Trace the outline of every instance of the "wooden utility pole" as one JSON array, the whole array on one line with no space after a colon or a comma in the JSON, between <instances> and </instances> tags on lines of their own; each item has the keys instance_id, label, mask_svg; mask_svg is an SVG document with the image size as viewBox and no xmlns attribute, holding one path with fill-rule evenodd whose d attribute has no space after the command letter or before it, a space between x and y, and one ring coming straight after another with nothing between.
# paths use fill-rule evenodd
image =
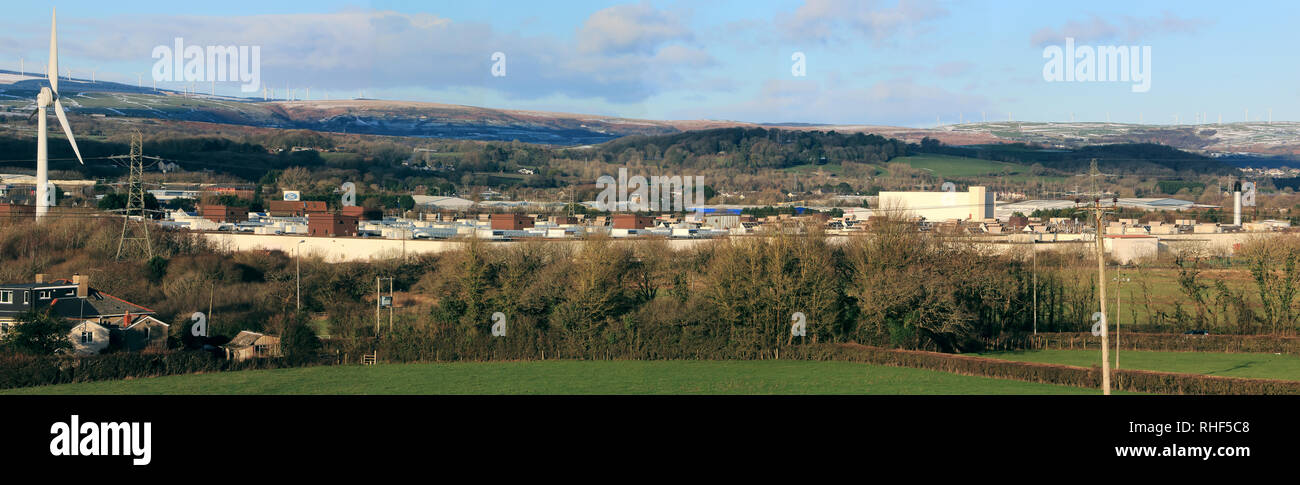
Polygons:
<instances>
[{"instance_id":1,"label":"wooden utility pole","mask_svg":"<svg viewBox=\"0 0 1300 485\"><path fill-rule=\"evenodd\" d=\"M1104 211L1100 202L1102 194L1098 185L1098 179L1102 174L1098 171L1096 158L1091 161L1090 174L1093 185L1094 206L1089 209L1094 212L1096 253L1098 269L1098 298L1101 316L1100 323L1101 352L1102 364L1102 389L1104 395L1111 395L1111 377L1109 355L1108 321L1106 317L1106 289L1104 241Z\"/></svg>"},{"instance_id":2,"label":"wooden utility pole","mask_svg":"<svg viewBox=\"0 0 1300 485\"><path fill-rule=\"evenodd\" d=\"M1101 324L1101 329L1102 377L1102 389L1104 395L1111 395L1108 331L1106 312L1105 260L1103 234L1104 229L1103 220L1103 213L1100 203L1100 199L1096 199L1094 208L1095 212L1096 230L1095 238L1096 242L1098 270L1098 286L1100 310L1102 315Z\"/></svg>"}]
</instances>

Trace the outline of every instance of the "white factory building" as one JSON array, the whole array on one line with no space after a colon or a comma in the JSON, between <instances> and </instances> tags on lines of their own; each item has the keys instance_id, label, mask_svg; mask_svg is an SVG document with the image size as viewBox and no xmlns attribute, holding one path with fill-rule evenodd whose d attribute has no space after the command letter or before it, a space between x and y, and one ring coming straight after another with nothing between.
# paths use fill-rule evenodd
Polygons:
<instances>
[{"instance_id":1,"label":"white factory building","mask_svg":"<svg viewBox=\"0 0 1300 485\"><path fill-rule=\"evenodd\" d=\"M877 211L895 213L905 217L918 217L934 222L952 220L971 220L978 221L994 217L994 196L984 186L970 186L966 192L948 191L934 191L880 192Z\"/></svg>"}]
</instances>

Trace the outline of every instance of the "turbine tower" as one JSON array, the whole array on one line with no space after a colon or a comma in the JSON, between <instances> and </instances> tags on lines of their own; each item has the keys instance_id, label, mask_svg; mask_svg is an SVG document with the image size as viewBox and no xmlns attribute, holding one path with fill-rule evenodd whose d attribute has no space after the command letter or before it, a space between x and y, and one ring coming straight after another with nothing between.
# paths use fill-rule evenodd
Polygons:
<instances>
[{"instance_id":1,"label":"turbine tower","mask_svg":"<svg viewBox=\"0 0 1300 485\"><path fill-rule=\"evenodd\" d=\"M56 18L56 10L52 14L49 60L46 71L49 87L42 87L37 98L37 110L32 114L38 117L37 170L36 190L37 194L35 217L39 220L44 217L53 202L53 195L49 191L48 178L47 110L52 104L57 118L79 162L84 164L59 98L58 89L58 71L57 40L55 24Z\"/></svg>"}]
</instances>

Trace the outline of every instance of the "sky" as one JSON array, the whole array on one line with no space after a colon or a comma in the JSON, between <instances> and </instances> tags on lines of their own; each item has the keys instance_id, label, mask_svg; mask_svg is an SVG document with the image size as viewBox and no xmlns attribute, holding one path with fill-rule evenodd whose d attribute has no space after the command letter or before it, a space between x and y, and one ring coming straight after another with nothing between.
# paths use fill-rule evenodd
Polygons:
<instances>
[{"instance_id":1,"label":"sky","mask_svg":"<svg viewBox=\"0 0 1300 485\"><path fill-rule=\"evenodd\" d=\"M291 87L300 99L309 87L312 99L365 97L666 120L703 119L782 123L869 124L924 127L968 121L1107 121L1159 124L1225 121L1268 120L1300 120L1300 65L1292 61L1300 36L1292 21L1300 15L1300 1L1177 2L1093 1L1088 2L895 0L659 1L623 2L586 1L262 1L184 2L147 0L128 2L76 1L58 2L60 67L83 79L93 69L98 80L150 84L156 46L172 46L179 37L189 46L259 46L261 81L281 95ZM1146 92L1134 92L1135 80L1066 81L1045 79L1046 51L1065 48L1067 37L1077 46L1149 48L1149 81ZM39 71L48 55L50 4L23 2L6 6L0 25L0 69ZM218 82L218 94L261 96L261 91L241 94L239 82ZM189 83L162 82L158 86L175 89Z\"/></svg>"}]
</instances>

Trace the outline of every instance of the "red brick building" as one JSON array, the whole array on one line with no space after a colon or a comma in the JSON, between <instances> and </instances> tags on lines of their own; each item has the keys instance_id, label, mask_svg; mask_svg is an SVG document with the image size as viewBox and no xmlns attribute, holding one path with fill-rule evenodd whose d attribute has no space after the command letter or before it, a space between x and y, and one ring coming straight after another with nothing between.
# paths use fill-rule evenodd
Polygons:
<instances>
[{"instance_id":1,"label":"red brick building","mask_svg":"<svg viewBox=\"0 0 1300 485\"><path fill-rule=\"evenodd\" d=\"M653 226L654 223L652 218L647 216L642 216L634 214L613 214L612 228L619 229L644 229Z\"/></svg>"},{"instance_id":2,"label":"red brick building","mask_svg":"<svg viewBox=\"0 0 1300 485\"><path fill-rule=\"evenodd\" d=\"M317 213L326 213L328 209L325 201L276 201L274 200L267 203L267 210L270 215L276 217L299 217L306 216Z\"/></svg>"},{"instance_id":3,"label":"red brick building","mask_svg":"<svg viewBox=\"0 0 1300 485\"><path fill-rule=\"evenodd\" d=\"M360 220L383 220L383 213L381 209L368 209L361 206L347 206L342 208L341 213L348 216L356 217Z\"/></svg>"},{"instance_id":4,"label":"red brick building","mask_svg":"<svg viewBox=\"0 0 1300 485\"><path fill-rule=\"evenodd\" d=\"M494 230L521 230L526 228L530 228L534 226L534 222L532 218L523 215L515 214L491 214L491 228Z\"/></svg>"},{"instance_id":5,"label":"red brick building","mask_svg":"<svg viewBox=\"0 0 1300 485\"><path fill-rule=\"evenodd\" d=\"M349 237L356 236L358 232L358 218L353 216L321 212L308 214L308 232L310 236L323 237Z\"/></svg>"},{"instance_id":6,"label":"red brick building","mask_svg":"<svg viewBox=\"0 0 1300 485\"><path fill-rule=\"evenodd\" d=\"M30 205L0 203L0 223L7 222L16 222L24 220L34 220L35 212L35 207Z\"/></svg>"},{"instance_id":7,"label":"red brick building","mask_svg":"<svg viewBox=\"0 0 1300 485\"><path fill-rule=\"evenodd\" d=\"M244 207L227 206L223 205L208 204L200 207L200 216L215 223L234 223L243 222L248 220L248 209Z\"/></svg>"}]
</instances>

